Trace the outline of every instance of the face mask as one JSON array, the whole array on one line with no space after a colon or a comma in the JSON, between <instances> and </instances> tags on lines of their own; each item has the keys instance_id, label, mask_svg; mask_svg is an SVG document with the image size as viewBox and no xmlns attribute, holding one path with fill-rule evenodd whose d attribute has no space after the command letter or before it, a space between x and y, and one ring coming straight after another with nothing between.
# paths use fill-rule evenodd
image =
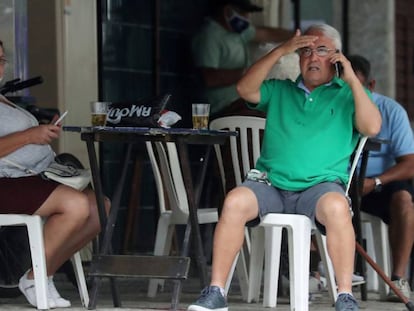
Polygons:
<instances>
[{"instance_id":1,"label":"face mask","mask_svg":"<svg viewBox=\"0 0 414 311\"><path fill-rule=\"evenodd\" d=\"M242 16L233 10L232 13L232 15L228 18L228 22L232 30L238 33L240 33L247 29L249 27L250 23L250 21L246 18Z\"/></svg>"}]
</instances>

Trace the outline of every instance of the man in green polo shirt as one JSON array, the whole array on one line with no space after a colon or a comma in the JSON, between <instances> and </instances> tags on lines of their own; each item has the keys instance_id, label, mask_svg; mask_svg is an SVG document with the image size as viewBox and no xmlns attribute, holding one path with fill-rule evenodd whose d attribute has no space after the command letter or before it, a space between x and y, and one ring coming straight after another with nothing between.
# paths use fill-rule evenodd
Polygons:
<instances>
[{"instance_id":1,"label":"man in green polo shirt","mask_svg":"<svg viewBox=\"0 0 414 311\"><path fill-rule=\"evenodd\" d=\"M354 267L355 237L348 201L343 190L348 178L347 169L350 157L360 135L375 136L382 126L380 113L359 81L349 62L341 52L341 39L337 30L327 24L312 25L303 34L298 30L292 38L273 50L251 66L238 83L237 89L241 97L257 109L266 113L267 119L261 155L255 167L261 171L259 178L249 179L228 193L215 231L211 282L196 302L187 308L192 311L228 311L223 288L235 257L242 245L245 223L268 213L286 213L306 215L312 219L318 228L327 235L328 251L334 267L338 290L338 296L335 306L336 311L358 311L358 304L352 294L352 276ZM299 53L301 74L295 82L288 80L264 80L271 69L281 57L295 51ZM341 78L336 77L336 63L340 63L344 69Z\"/></svg>"}]
</instances>

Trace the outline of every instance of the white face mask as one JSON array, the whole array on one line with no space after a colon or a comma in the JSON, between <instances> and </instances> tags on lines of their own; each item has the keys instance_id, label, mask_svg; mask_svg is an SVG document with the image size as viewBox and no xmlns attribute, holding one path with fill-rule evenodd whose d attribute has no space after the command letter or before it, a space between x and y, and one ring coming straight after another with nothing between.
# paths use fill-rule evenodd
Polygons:
<instances>
[{"instance_id":1,"label":"white face mask","mask_svg":"<svg viewBox=\"0 0 414 311\"><path fill-rule=\"evenodd\" d=\"M231 16L227 18L227 21L232 30L238 33L240 33L247 29L249 27L250 23L250 21L245 17L237 13L236 11L232 10L232 12Z\"/></svg>"}]
</instances>

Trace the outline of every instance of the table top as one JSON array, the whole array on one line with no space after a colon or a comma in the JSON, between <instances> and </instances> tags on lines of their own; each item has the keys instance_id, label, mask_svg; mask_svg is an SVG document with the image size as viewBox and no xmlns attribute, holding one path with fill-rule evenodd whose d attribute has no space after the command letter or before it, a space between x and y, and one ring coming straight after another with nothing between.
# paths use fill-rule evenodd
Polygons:
<instances>
[{"instance_id":1,"label":"table top","mask_svg":"<svg viewBox=\"0 0 414 311\"><path fill-rule=\"evenodd\" d=\"M146 135L195 135L218 136L238 136L238 131L218 130L203 129L181 128L162 128L140 127L109 127L107 126L103 127L99 126L95 127L89 126L63 126L63 130L68 132L91 133L126 133Z\"/></svg>"},{"instance_id":2,"label":"table top","mask_svg":"<svg viewBox=\"0 0 414 311\"><path fill-rule=\"evenodd\" d=\"M200 129L184 128L160 128L138 127L106 127L76 126L64 126L62 130L69 132L76 132L80 134L82 140L89 142L111 142L132 143L136 143L140 141L153 141L176 142L184 142L188 144L204 144L208 145L215 144L223 144L229 137L238 135L238 131Z\"/></svg>"}]
</instances>

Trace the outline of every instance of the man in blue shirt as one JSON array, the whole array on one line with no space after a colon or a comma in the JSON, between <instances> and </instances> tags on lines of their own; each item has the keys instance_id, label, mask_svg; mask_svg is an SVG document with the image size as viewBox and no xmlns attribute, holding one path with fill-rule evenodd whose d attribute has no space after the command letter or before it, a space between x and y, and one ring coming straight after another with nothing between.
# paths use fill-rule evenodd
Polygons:
<instances>
[{"instance_id":1,"label":"man in blue shirt","mask_svg":"<svg viewBox=\"0 0 414 311\"><path fill-rule=\"evenodd\" d=\"M379 217L388 224L390 245L392 254L392 261L393 265L391 278L395 285L409 298L410 286L405 279L406 271L414 241L414 213L412 180L414 176L414 139L408 116L403 107L394 100L383 95L373 92L375 85L375 81L370 75L370 62L360 55L353 55L348 58L361 83L371 90L373 99L378 106L382 116L382 124L380 132L376 137L388 140L388 144L383 144L380 151L371 151L369 157L363 191L364 195L362 199L361 210ZM390 301L401 301L392 290L386 299Z\"/></svg>"}]
</instances>

